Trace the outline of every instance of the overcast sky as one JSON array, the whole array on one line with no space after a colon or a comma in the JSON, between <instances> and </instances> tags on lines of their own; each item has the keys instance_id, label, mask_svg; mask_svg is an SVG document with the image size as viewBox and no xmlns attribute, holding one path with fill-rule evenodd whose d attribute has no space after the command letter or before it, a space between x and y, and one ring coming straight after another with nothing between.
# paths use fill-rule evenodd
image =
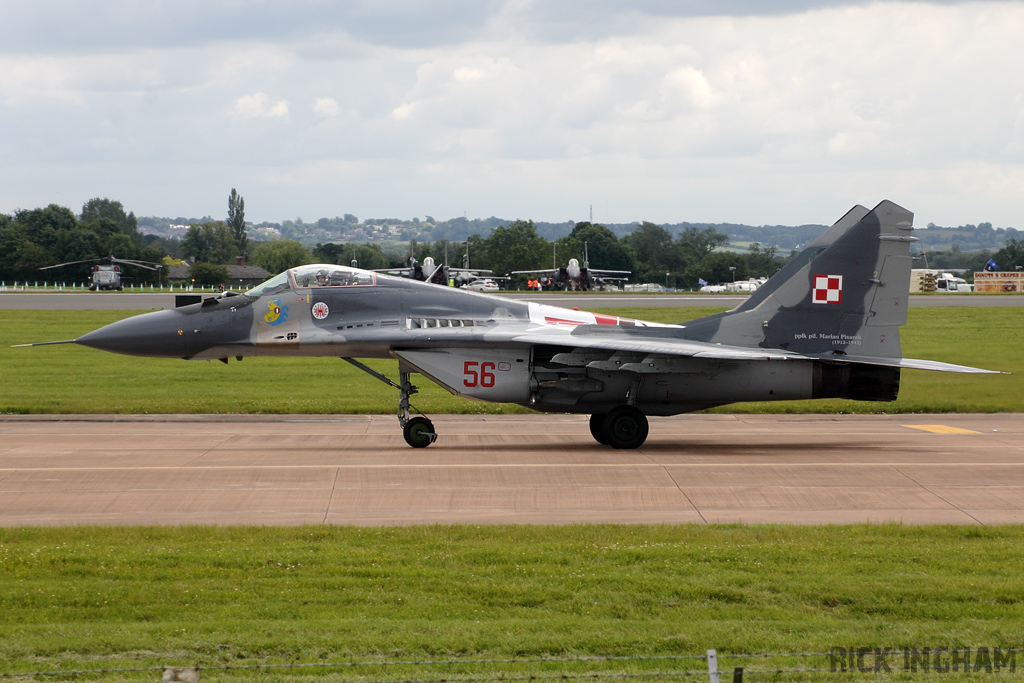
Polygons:
<instances>
[{"instance_id":1,"label":"overcast sky","mask_svg":"<svg viewBox=\"0 0 1024 683\"><path fill-rule=\"evenodd\" d=\"M94 196L117 199L138 215L224 217L231 187L239 189L250 221L329 217L505 217L548 221L587 220L590 205L597 222L738 222L754 224L832 223L854 205L890 199L917 213L916 225L991 222L997 227L1024 227L1024 2L887 2L763 0L478 0L330 2L326 0L1 0L0 13L0 213L58 203L76 210Z\"/></svg>"}]
</instances>

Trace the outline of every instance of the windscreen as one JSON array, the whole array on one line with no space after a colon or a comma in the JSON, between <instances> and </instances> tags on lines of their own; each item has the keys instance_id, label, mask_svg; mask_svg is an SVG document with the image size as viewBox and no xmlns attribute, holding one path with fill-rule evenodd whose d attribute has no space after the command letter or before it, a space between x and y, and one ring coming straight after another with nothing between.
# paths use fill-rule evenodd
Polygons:
<instances>
[{"instance_id":1,"label":"windscreen","mask_svg":"<svg viewBox=\"0 0 1024 683\"><path fill-rule=\"evenodd\" d=\"M273 294L284 290L288 288L288 275L287 271L276 276L245 292L245 296L258 297L267 294Z\"/></svg>"}]
</instances>

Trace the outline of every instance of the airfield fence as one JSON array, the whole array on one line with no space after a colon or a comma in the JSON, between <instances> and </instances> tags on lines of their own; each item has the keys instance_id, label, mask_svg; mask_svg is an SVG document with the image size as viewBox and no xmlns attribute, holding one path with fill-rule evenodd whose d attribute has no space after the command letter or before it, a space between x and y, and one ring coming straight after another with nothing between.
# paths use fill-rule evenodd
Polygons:
<instances>
[{"instance_id":1,"label":"airfield fence","mask_svg":"<svg viewBox=\"0 0 1024 683\"><path fill-rule=\"evenodd\" d=\"M0 292L60 292L89 291L90 284L86 282L46 281L26 281L9 284L5 281L0 281ZM124 285L123 291L141 293L187 293L191 292L216 293L223 291L218 285L179 284L156 284L158 285L129 283Z\"/></svg>"},{"instance_id":2,"label":"airfield fence","mask_svg":"<svg viewBox=\"0 0 1024 683\"><path fill-rule=\"evenodd\" d=\"M78 679L149 672L165 681L199 681L200 674L211 680L228 680L245 673L308 675L314 672L334 670L340 676L332 679L346 683L511 683L541 681L678 679L683 680L707 680L711 683L740 683L745 680L820 680L826 675L835 680L847 680L858 673L861 680L878 677L919 678L937 674L999 674L1001 678L1024 679L1024 668L1018 673L1015 659L1024 648L991 648L985 647L898 649L838 647L828 652L728 654L709 648L704 655L594 656L412 660L379 660L323 662L300 662L87 669L0 673L0 678ZM351 672L375 670L382 675L368 676L341 674L345 669Z\"/></svg>"}]
</instances>

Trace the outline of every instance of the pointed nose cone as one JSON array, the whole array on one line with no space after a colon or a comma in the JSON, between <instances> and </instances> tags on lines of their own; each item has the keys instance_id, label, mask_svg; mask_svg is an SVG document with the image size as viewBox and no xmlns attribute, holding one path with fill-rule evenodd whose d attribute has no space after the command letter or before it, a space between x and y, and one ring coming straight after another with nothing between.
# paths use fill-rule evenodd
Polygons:
<instances>
[{"instance_id":1,"label":"pointed nose cone","mask_svg":"<svg viewBox=\"0 0 1024 683\"><path fill-rule=\"evenodd\" d=\"M187 355L183 325L185 316L175 310L165 310L135 316L108 325L76 339L76 343L100 350L136 356L181 358Z\"/></svg>"}]
</instances>

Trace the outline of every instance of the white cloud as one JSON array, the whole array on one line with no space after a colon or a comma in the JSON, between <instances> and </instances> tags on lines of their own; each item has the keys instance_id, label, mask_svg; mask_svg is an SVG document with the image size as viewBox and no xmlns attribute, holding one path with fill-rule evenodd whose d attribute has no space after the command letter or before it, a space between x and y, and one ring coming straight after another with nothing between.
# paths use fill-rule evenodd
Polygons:
<instances>
[{"instance_id":1,"label":"white cloud","mask_svg":"<svg viewBox=\"0 0 1024 683\"><path fill-rule=\"evenodd\" d=\"M314 113L323 118L332 118L338 115L339 111L338 103L332 98L326 97L316 98L313 108Z\"/></svg>"},{"instance_id":2,"label":"white cloud","mask_svg":"<svg viewBox=\"0 0 1024 683\"><path fill-rule=\"evenodd\" d=\"M286 120L290 117L287 100L282 99L272 103L265 93L260 92L240 97L235 101L233 112L236 116L243 118L278 118Z\"/></svg>"},{"instance_id":3,"label":"white cloud","mask_svg":"<svg viewBox=\"0 0 1024 683\"><path fill-rule=\"evenodd\" d=\"M56 43L24 31L0 48L0 114L5 124L0 153L0 211L54 201L50 187L59 186L73 206L96 194L118 198L137 213L210 214L194 177L174 178L172 165L203 156L227 161L205 170L207 182L236 186L249 177L253 187L247 198L256 219L327 215L503 215L563 220L607 201L613 220L791 222L829 222L851 205L889 197L943 224L984 220L1021 227L1018 198L1024 193L1024 74L1021 69L1024 2L859 2L609 3L446 0L435 19L396 0L351 11L315 1L285 12L272 3L256 3L226 39L196 28L229 12L232 3L205 0L160 8L154 15L175 31L158 29L148 13L130 10L120 30L153 28L151 45L116 45L84 38ZM51 14L29 3L13 0L30 25L44 25ZM91 14L69 5L78 33L89 35ZM111 186L96 189L80 179L100 177ZM321 182L342 192L305 191ZM159 207L170 198L197 206ZM47 172L27 170L29 162L46 163ZM784 8L777 14L759 8L763 3ZM105 0L90 0L94 8L113 7Z\"/></svg>"},{"instance_id":4,"label":"white cloud","mask_svg":"<svg viewBox=\"0 0 1024 683\"><path fill-rule=\"evenodd\" d=\"M487 77L487 73L484 69L472 67L459 67L454 70L453 75L455 80L461 82L466 82L479 81Z\"/></svg>"}]
</instances>

